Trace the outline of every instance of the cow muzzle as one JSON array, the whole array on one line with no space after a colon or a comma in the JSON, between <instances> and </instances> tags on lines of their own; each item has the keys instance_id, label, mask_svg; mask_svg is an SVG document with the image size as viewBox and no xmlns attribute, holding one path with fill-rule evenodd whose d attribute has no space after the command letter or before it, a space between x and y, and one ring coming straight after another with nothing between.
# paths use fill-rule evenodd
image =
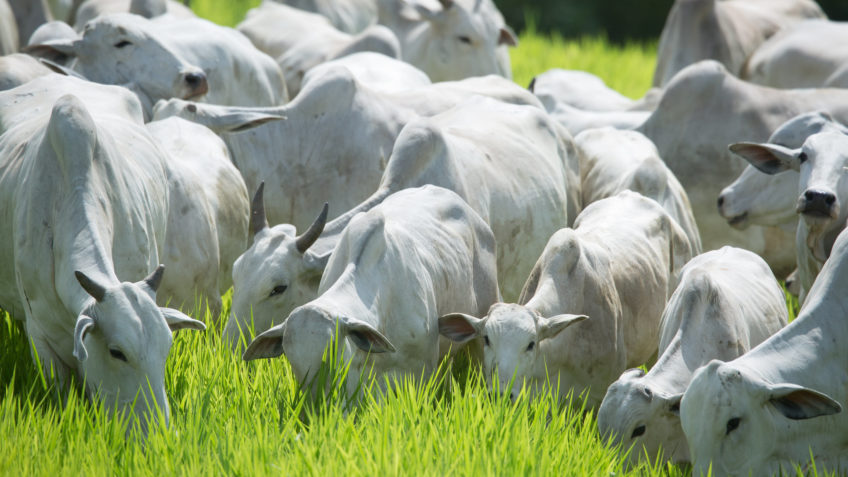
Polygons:
<instances>
[{"instance_id":1,"label":"cow muzzle","mask_svg":"<svg viewBox=\"0 0 848 477\"><path fill-rule=\"evenodd\" d=\"M193 71L182 74L182 81L187 88L187 92L182 99L191 99L206 94L209 90L206 74L202 71Z\"/></svg>"},{"instance_id":2,"label":"cow muzzle","mask_svg":"<svg viewBox=\"0 0 848 477\"><path fill-rule=\"evenodd\" d=\"M796 212L802 214L808 219L836 219L838 215L839 209L836 199L836 195L832 192L826 190L816 189L808 189L799 197L796 208Z\"/></svg>"}]
</instances>

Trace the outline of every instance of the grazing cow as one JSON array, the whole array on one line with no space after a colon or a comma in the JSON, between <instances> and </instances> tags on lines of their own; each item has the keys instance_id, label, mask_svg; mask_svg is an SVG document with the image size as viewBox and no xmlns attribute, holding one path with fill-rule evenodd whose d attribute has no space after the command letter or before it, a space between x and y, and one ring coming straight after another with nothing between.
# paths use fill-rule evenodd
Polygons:
<instances>
[{"instance_id":1,"label":"grazing cow","mask_svg":"<svg viewBox=\"0 0 848 477\"><path fill-rule=\"evenodd\" d=\"M316 286L327 260L344 228L357 213L369 210L399 190L431 184L454 190L490 225L498 242L498 276L504 295L514 300L548 237L576 216L579 202L579 167L570 137L536 107L510 105L486 98L475 98L439 115L410 122L398 137L379 186L366 200L324 227L326 213L318 219L304 236L314 237L309 240L298 240L291 225L280 225L263 233L238 260L234 268L233 312L225 332L235 346L240 333L252 320L257 331L265 330L277 319L316 294ZM279 285L290 292L277 296L267 293ZM254 210L259 210L260 202L255 202Z\"/></svg>"},{"instance_id":2,"label":"grazing cow","mask_svg":"<svg viewBox=\"0 0 848 477\"><path fill-rule=\"evenodd\" d=\"M10 55L0 56L0 91L11 89L21 85L37 77L51 74L52 70L30 55L16 53Z\"/></svg>"},{"instance_id":3,"label":"grazing cow","mask_svg":"<svg viewBox=\"0 0 848 477\"><path fill-rule=\"evenodd\" d=\"M82 31L88 22L100 16L117 13L129 13L139 15L149 19L160 16L165 15L175 18L196 18L191 9L179 2L172 0L85 0L79 6L75 15L74 26L77 31Z\"/></svg>"},{"instance_id":4,"label":"grazing cow","mask_svg":"<svg viewBox=\"0 0 848 477\"><path fill-rule=\"evenodd\" d=\"M834 126L829 121L818 133L810 135L799 148L791 148L775 144L737 143L730 146L730 150L743 157L760 170L768 174L772 174L788 170L799 171L796 193L791 195L796 197L795 210L800 216L796 238L796 249L802 300L829 255L834 242L843 229L848 218L848 182L842 180L848 163L848 155L845 151L848 146L848 137L844 126Z\"/></svg>"},{"instance_id":5,"label":"grazing cow","mask_svg":"<svg viewBox=\"0 0 848 477\"><path fill-rule=\"evenodd\" d=\"M242 35L230 28L222 27L201 19L163 19L149 20L138 15L124 14L112 14L96 18L87 24L81 38L73 40L57 40L42 44L28 46L29 50L53 49L65 54L77 56L72 68L93 82L124 85L140 96L147 116L158 99L179 98L186 99L204 95L204 101L215 104L247 106L266 106L280 104L288 100L282 74L273 59L259 51Z\"/></svg>"},{"instance_id":6,"label":"grazing cow","mask_svg":"<svg viewBox=\"0 0 848 477\"><path fill-rule=\"evenodd\" d=\"M587 407L596 407L601 401L607 388L624 370L651 361L656 354L662 311L674 285L676 272L694 254L690 243L675 221L654 201L631 191L624 191L615 196L598 201L586 207L574 223L574 228L561 229L551 237L528 278L518 304L498 303L482 319L456 312L439 319L440 333L461 344L477 337L483 341L483 368L490 387L497 381L500 391L514 398L525 383L534 390L545 384L547 378L563 397L573 390L575 396L585 393Z\"/></svg>"},{"instance_id":7,"label":"grazing cow","mask_svg":"<svg viewBox=\"0 0 848 477\"><path fill-rule=\"evenodd\" d=\"M653 86L664 86L681 70L688 65L707 59L717 60L724 65L731 74L739 76L747 59L762 43L782 28L805 18L826 18L821 9L813 0L676 0L670 11L660 37Z\"/></svg>"},{"instance_id":8,"label":"grazing cow","mask_svg":"<svg viewBox=\"0 0 848 477\"><path fill-rule=\"evenodd\" d=\"M325 349L335 339L339 340L340 354L349 365L348 392L355 390L361 372L372 370L380 377L429 376L451 347L439 337L438 318L450 310L459 309L469 313L481 313L499 298L496 274L494 235L482 218L456 194L438 187L425 186L396 193L371 210L356 216L342 234L321 280L318 297L293 311L284 322L257 336L243 354L244 359L270 358L285 354L298 381L306 384L318 372Z\"/></svg>"},{"instance_id":9,"label":"grazing cow","mask_svg":"<svg viewBox=\"0 0 848 477\"><path fill-rule=\"evenodd\" d=\"M226 145L219 137L207 128L179 118L169 118L146 124L147 129L168 157L167 169L170 206L162 261L168 265L169 273L164 277L160 289L160 298L167 299L170 306L193 306L198 298L200 307L197 311L202 317L208 307L213 320L219 317L222 305L221 296L232 284L232 265L247 245L249 208L247 191L242 178L230 159Z\"/></svg>"},{"instance_id":10,"label":"grazing cow","mask_svg":"<svg viewBox=\"0 0 848 477\"><path fill-rule=\"evenodd\" d=\"M436 3L417 0L410 2L399 0L378 0L379 23L386 25L397 35L401 45L402 58L422 70L434 81L459 80L467 77L495 74L511 79L511 70L507 46L517 46L517 37L505 23L503 17L492 0L440 0Z\"/></svg>"},{"instance_id":11,"label":"grazing cow","mask_svg":"<svg viewBox=\"0 0 848 477\"><path fill-rule=\"evenodd\" d=\"M701 243L698 230L686 192L659 156L655 146L643 135L634 131L624 131L610 128L584 130L574 138L580 160L582 203L584 207L601 199L613 196L623 190L632 190L657 201L684 231L693 247L694 253L700 253Z\"/></svg>"},{"instance_id":12,"label":"grazing cow","mask_svg":"<svg viewBox=\"0 0 848 477\"><path fill-rule=\"evenodd\" d=\"M0 94L0 218L5 225L0 230L0 305L18 319L25 320L27 335L47 377L66 385L73 373L84 380L87 391L107 408L128 415L146 433L148 417L158 409L168 421L169 413L164 384L165 363L171 344L171 330L186 328L203 330L204 325L173 309L156 307L156 291L162 278L158 249L164 243L168 210L168 196L165 158L143 126L140 104L127 90L50 74Z\"/></svg>"},{"instance_id":13,"label":"grazing cow","mask_svg":"<svg viewBox=\"0 0 848 477\"><path fill-rule=\"evenodd\" d=\"M695 370L713 359L731 360L743 354L785 326L788 318L784 295L767 264L757 254L733 247L724 247L695 257L681 271L680 283L666 306L662 319L658 361L647 374L640 369L630 369L609 387L598 412L598 427L603 436L611 437L626 450L633 445L639 446L630 453L631 460L647 457L651 462L656 462L661 448L666 459L676 462L689 462L689 453L679 419L679 401Z\"/></svg>"},{"instance_id":14,"label":"grazing cow","mask_svg":"<svg viewBox=\"0 0 848 477\"><path fill-rule=\"evenodd\" d=\"M335 0L331 1L319 0L283 0L284 3L301 10L317 13L326 18L336 29L349 34L356 34L362 32L377 21L378 12L376 0Z\"/></svg>"},{"instance_id":15,"label":"grazing cow","mask_svg":"<svg viewBox=\"0 0 848 477\"><path fill-rule=\"evenodd\" d=\"M848 337L848 323L845 319L848 266L848 234L842 233L834 245L830 259L826 262L797 318L786 327L744 355L729 362L715 360L696 371L680 403L680 419L694 462L693 475L706 474L710 467L713 475L775 475L781 472L795 472L794 465L807 463L812 456L819 473L825 470L843 474L847 471L848 415L841 409L848 401L848 351L842 339Z\"/></svg>"},{"instance_id":16,"label":"grazing cow","mask_svg":"<svg viewBox=\"0 0 848 477\"><path fill-rule=\"evenodd\" d=\"M784 276L796 266L792 244L795 236L777 228L752 227L743 232L733 229L716 211L716 201L723 186L733 181L742 171L745 164L725 148L727 144L745 140L763 141L783 123L799 114L813 110L825 110L838 120L848 118L848 91L833 89L780 90L755 85L735 78L715 61L704 61L686 68L667 86L655 111L638 129L654 142L663 159L687 191L699 229L704 249L708 250L729 244L752 250L764 257L778 276Z\"/></svg>"},{"instance_id":17,"label":"grazing cow","mask_svg":"<svg viewBox=\"0 0 848 477\"><path fill-rule=\"evenodd\" d=\"M742 78L755 83L780 88L823 87L827 81L840 67L848 62L848 23L829 21L825 19L804 20L782 30L760 46L749 58L742 73Z\"/></svg>"}]
</instances>

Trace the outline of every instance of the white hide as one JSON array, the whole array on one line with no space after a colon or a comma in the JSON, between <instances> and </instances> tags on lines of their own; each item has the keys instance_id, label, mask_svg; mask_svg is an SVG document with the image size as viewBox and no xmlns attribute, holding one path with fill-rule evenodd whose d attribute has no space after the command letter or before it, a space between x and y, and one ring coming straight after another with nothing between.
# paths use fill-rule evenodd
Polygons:
<instances>
[{"instance_id":1,"label":"white hide","mask_svg":"<svg viewBox=\"0 0 848 477\"><path fill-rule=\"evenodd\" d=\"M415 93L406 91L414 88L427 86L431 84L430 78L422 71L406 62L379 53L369 52L360 52L341 57L316 66L306 72L302 79L302 87L306 87L311 82L319 79L341 67L346 68L358 82L382 93L404 93L411 96ZM407 101L401 98L400 102Z\"/></svg>"},{"instance_id":2,"label":"white hide","mask_svg":"<svg viewBox=\"0 0 848 477\"><path fill-rule=\"evenodd\" d=\"M0 0L0 56L9 55L18 51L20 44L18 29L13 10L7 0Z\"/></svg>"},{"instance_id":3,"label":"white hide","mask_svg":"<svg viewBox=\"0 0 848 477\"><path fill-rule=\"evenodd\" d=\"M726 145L741 141L763 141L783 123L799 114L814 110L825 110L837 120L848 119L848 91L832 89L780 90L755 85L735 78L716 62L705 61L683 69L666 88L657 108L639 130L654 142L663 159L686 190L699 228L704 249L709 250L728 244L751 250L763 256L778 276L783 276L794 268L795 257L792 247L794 235L775 227L751 227L744 231L735 230L717 213L716 202L722 187L732 182L744 169L744 163L727 150Z\"/></svg>"},{"instance_id":4,"label":"white hide","mask_svg":"<svg viewBox=\"0 0 848 477\"><path fill-rule=\"evenodd\" d=\"M535 76L528 87L540 100L547 111L552 112L556 110L559 103L563 103L574 108L586 111L600 112L629 110L637 106L636 101L626 97L608 87L600 77L584 71L554 68Z\"/></svg>"},{"instance_id":5,"label":"white hide","mask_svg":"<svg viewBox=\"0 0 848 477\"><path fill-rule=\"evenodd\" d=\"M47 0L0 0L0 3L7 3L13 12L13 16L9 17L4 16L9 12L4 13L3 18L12 18L11 23L16 25L15 29L17 37L16 44L22 46L26 44L28 39L31 35L40 25L53 19L49 10ZM6 36L5 31L0 36Z\"/></svg>"},{"instance_id":6,"label":"white hide","mask_svg":"<svg viewBox=\"0 0 848 477\"><path fill-rule=\"evenodd\" d=\"M283 0L284 3L301 10L317 13L326 18L336 29L349 34L356 34L362 32L377 21L377 0Z\"/></svg>"},{"instance_id":7,"label":"white hide","mask_svg":"<svg viewBox=\"0 0 848 477\"><path fill-rule=\"evenodd\" d=\"M176 0L86 0L81 3L76 11L74 22L74 27L77 31L81 31L89 21L101 16L117 13L130 13L142 16L148 19L165 15L171 18L197 18L191 9Z\"/></svg>"},{"instance_id":8,"label":"white hide","mask_svg":"<svg viewBox=\"0 0 848 477\"><path fill-rule=\"evenodd\" d=\"M238 171L230 160L226 146L220 138L207 128L179 118L169 118L146 124L147 129L168 157L167 168L170 206L165 244L161 260L169 269L160 286L160 303L164 304L167 296L168 306L192 309L198 303L197 313L202 317L208 308L213 319L218 319L222 306L221 296L232 284L232 265L247 245L249 206L246 187Z\"/></svg>"},{"instance_id":9,"label":"white hide","mask_svg":"<svg viewBox=\"0 0 848 477\"><path fill-rule=\"evenodd\" d=\"M582 211L572 227L559 230L551 237L528 278L518 304L496 304L483 319L454 313L440 319L440 332L454 341L463 342L476 338L483 341L483 368L489 384L514 398L525 383L534 391L549 380L561 396L585 394L587 407L599 406L607 387L626 369L650 362L656 354L662 310L676 283L676 273L694 254L686 236L673 219L654 201L631 191L623 191L617 195L591 204Z\"/></svg>"},{"instance_id":10,"label":"white hide","mask_svg":"<svg viewBox=\"0 0 848 477\"><path fill-rule=\"evenodd\" d=\"M298 382L309 384L318 371L324 350L336 337L345 363L349 363L348 392L356 388L361 373L373 370L381 386L385 384L381 377L427 377L435 370L440 360L451 348L439 338L438 317L456 308L468 313L481 313L498 299L494 237L485 222L456 194L438 187L425 186L396 193L371 210L356 216L342 234L321 281L318 297L293 311L284 322L257 336L244 353L245 360L286 355Z\"/></svg>"},{"instance_id":11,"label":"white hide","mask_svg":"<svg viewBox=\"0 0 848 477\"><path fill-rule=\"evenodd\" d=\"M234 271L233 312L226 333L236 343L239 329L246 329L252 318L256 330L261 331L316 294L316 286L329 254L335 248L339 235L355 214L369 210L398 190L432 184L457 192L490 225L498 242L498 276L504 296L516 299L523 282L550 235L573 219L579 210L579 167L571 138L537 107L505 104L488 98L473 98L442 114L412 121L400 132L380 183L362 203L330 222L317 242L299 250L295 246L295 229L288 225L279 225L262 235L237 261ZM276 297L268 294L277 285L284 285L287 291ZM325 196L332 191L322 190Z\"/></svg>"},{"instance_id":12,"label":"white hide","mask_svg":"<svg viewBox=\"0 0 848 477\"><path fill-rule=\"evenodd\" d=\"M804 20L782 30L760 46L747 61L742 76L746 80L759 84L780 88L800 88L823 87L829 78L842 66L848 63L848 23L831 21L824 19Z\"/></svg>"},{"instance_id":13,"label":"white hide","mask_svg":"<svg viewBox=\"0 0 848 477\"><path fill-rule=\"evenodd\" d=\"M155 291L162 277L159 250L164 244L169 203L165 158L143 126L141 108L136 98L123 88L99 85L59 75L46 75L0 95L0 220L9 226L0 229L0 306L25 323L26 332L46 373L61 384L68 384L72 373L84 380L88 394L109 409L131 414L130 421L146 432L149 418L159 410L168 421L168 403L164 387L165 361L171 346L171 330L183 328L204 329L204 325L175 310L155 306ZM136 282L155 270L145 281Z\"/></svg>"},{"instance_id":14,"label":"white hide","mask_svg":"<svg viewBox=\"0 0 848 477\"><path fill-rule=\"evenodd\" d=\"M0 56L0 91L12 89L40 76L51 74L51 70L33 57L25 54L16 53L4 56Z\"/></svg>"},{"instance_id":15,"label":"white hide","mask_svg":"<svg viewBox=\"0 0 848 477\"><path fill-rule=\"evenodd\" d=\"M492 74L496 74L508 78L512 77L507 46L517 46L517 38L508 26L492 0L377 0L379 12L379 23L388 26L397 36L401 45L402 58L423 71L435 82Z\"/></svg>"},{"instance_id":16,"label":"white hide","mask_svg":"<svg viewBox=\"0 0 848 477\"><path fill-rule=\"evenodd\" d=\"M93 82L126 86L138 95L148 116L156 100L172 98L194 98L202 95L205 102L217 104L247 106L265 106L281 104L287 100L284 78L274 60L256 49L244 36L230 28L222 27L201 19L162 19L149 20L138 15L124 14L111 14L96 18L87 24L80 39L72 40L56 40L28 47L33 51L54 50L77 57L71 68Z\"/></svg>"},{"instance_id":17,"label":"white hide","mask_svg":"<svg viewBox=\"0 0 848 477\"><path fill-rule=\"evenodd\" d=\"M662 160L652 142L640 133L633 131L623 131L611 128L585 130L574 138L580 160L582 203L584 207L601 199L613 196L623 190L632 190L658 202L685 232L696 254L701 252L701 243L698 228L686 192Z\"/></svg>"},{"instance_id":18,"label":"white hide","mask_svg":"<svg viewBox=\"0 0 848 477\"><path fill-rule=\"evenodd\" d=\"M598 426L602 435L614 437L613 442L624 451L635 445L630 454L631 460L645 459L656 463L661 447L665 459L678 463L689 461L689 453L678 415L680 399L696 369L714 359L729 360L740 356L785 326L788 318L784 294L768 266L760 257L749 251L732 247L724 247L695 257L681 270L680 283L669 300L662 317L658 361L647 374L639 369L628 370L608 388L598 412Z\"/></svg>"},{"instance_id":19,"label":"white hide","mask_svg":"<svg viewBox=\"0 0 848 477\"><path fill-rule=\"evenodd\" d=\"M798 317L785 328L749 352L729 362L715 360L696 371L682 399L680 409L681 424L691 451L695 474L706 473L709 465L715 476L756 474L776 475L781 468L785 472L795 472L794 465L800 465L802 470L813 455L817 471L844 474L848 469L846 446L848 425L842 406L848 401L848 353L843 338L847 337L845 281L848 276L848 235L843 233L837 240Z\"/></svg>"},{"instance_id":20,"label":"white hide","mask_svg":"<svg viewBox=\"0 0 848 477\"><path fill-rule=\"evenodd\" d=\"M712 59L722 63L731 74L739 76L743 69L745 62L760 45L779 30L804 18L826 18L821 9L813 0L675 0L666 20L659 42L653 86L665 86L680 71L689 65L702 60Z\"/></svg>"}]
</instances>

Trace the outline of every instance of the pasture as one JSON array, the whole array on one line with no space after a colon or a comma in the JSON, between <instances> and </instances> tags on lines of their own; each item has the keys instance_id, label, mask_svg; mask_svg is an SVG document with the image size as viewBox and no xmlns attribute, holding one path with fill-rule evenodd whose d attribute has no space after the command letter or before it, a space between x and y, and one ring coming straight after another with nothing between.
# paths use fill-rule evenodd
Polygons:
<instances>
[{"instance_id":1,"label":"pasture","mask_svg":"<svg viewBox=\"0 0 848 477\"><path fill-rule=\"evenodd\" d=\"M459 362L453 369L427 382L400 382L394 391L378 399L366 389L356 407L337 395L313 401L298 393L297 384L284 358L244 363L221 339L221 325L213 325L204 333L177 333L168 359L165 384L171 403L171 425L153 430L144 442L139 438L125 439L121 421L106 418L104 410L84 399L80 390L61 391L50 386L32 359L22 325L3 312L0 333L0 475L14 475L316 475L689 475L689 469L666 464L627 466L618 451L600 440L594 416L581 411L579 396L570 405L557 402L550 392L531 400L522 395L514 402L489 395L481 375ZM586 38L575 41L535 34L532 30L521 35L519 46L510 51L515 82L527 86L533 75L554 67L589 71L603 78L609 86L635 99L649 88L655 60L656 44L610 45L604 38ZM221 23L234 24L252 2L233 1L233 10L219 10L220 2L192 0L199 14ZM328 365L329 379L342 379L344 370ZM227 295L220 323L226 322L230 299ZM805 472L817 476L814 465ZM793 313L798 303L787 303Z\"/></svg>"}]
</instances>

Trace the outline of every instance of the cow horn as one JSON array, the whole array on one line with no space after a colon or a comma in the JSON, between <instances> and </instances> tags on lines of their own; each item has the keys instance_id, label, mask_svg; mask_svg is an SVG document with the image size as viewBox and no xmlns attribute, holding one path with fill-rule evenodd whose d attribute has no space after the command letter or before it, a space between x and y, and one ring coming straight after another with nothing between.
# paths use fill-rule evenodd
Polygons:
<instances>
[{"instance_id":1,"label":"cow horn","mask_svg":"<svg viewBox=\"0 0 848 477\"><path fill-rule=\"evenodd\" d=\"M100 302L104 299L106 291L106 287L97 283L81 271L77 270L74 273L78 281L84 290L97 301Z\"/></svg>"},{"instance_id":2,"label":"cow horn","mask_svg":"<svg viewBox=\"0 0 848 477\"><path fill-rule=\"evenodd\" d=\"M165 266L161 263L149 276L144 279L144 282L155 292L157 291L162 279L164 272Z\"/></svg>"},{"instance_id":3,"label":"cow horn","mask_svg":"<svg viewBox=\"0 0 848 477\"><path fill-rule=\"evenodd\" d=\"M268 224L264 207L264 181L260 183L260 184L255 194L251 204L251 210L250 227L255 237L258 233L268 227Z\"/></svg>"},{"instance_id":4,"label":"cow horn","mask_svg":"<svg viewBox=\"0 0 848 477\"><path fill-rule=\"evenodd\" d=\"M299 253L304 253L311 246L312 246L319 237L323 230L326 223L328 212L328 203L325 202L322 211L310 227L302 234L297 237L295 244Z\"/></svg>"}]
</instances>

